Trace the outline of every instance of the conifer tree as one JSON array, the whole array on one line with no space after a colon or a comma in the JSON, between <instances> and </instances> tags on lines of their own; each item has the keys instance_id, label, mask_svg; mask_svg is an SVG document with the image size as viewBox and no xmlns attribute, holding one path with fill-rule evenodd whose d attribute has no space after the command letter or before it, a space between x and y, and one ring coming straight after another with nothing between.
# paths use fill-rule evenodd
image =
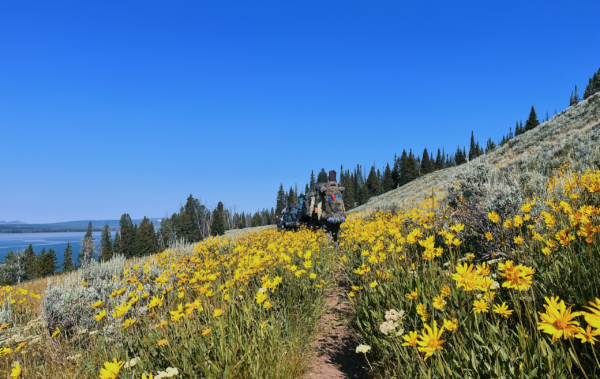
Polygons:
<instances>
[{"instance_id":1,"label":"conifer tree","mask_svg":"<svg viewBox=\"0 0 600 379\"><path fill-rule=\"evenodd\" d=\"M194 221L194 216L188 212L184 208L180 213L177 224L178 230L178 237L183 239L191 243L194 243L200 241L200 236L199 231ZM138 230L139 233L139 227Z\"/></svg>"},{"instance_id":2,"label":"conifer tree","mask_svg":"<svg viewBox=\"0 0 600 379\"><path fill-rule=\"evenodd\" d=\"M88 225L87 231L82 240L81 241L81 251L78 257L79 265L83 265L84 263L88 263L92 261L95 253L96 248L95 239L93 236L93 228L91 220Z\"/></svg>"},{"instance_id":3,"label":"conifer tree","mask_svg":"<svg viewBox=\"0 0 600 379\"><path fill-rule=\"evenodd\" d=\"M37 258L31 243L30 243L28 247L24 253L25 259L25 263L26 267L25 268L26 278L22 279L33 279L37 277Z\"/></svg>"},{"instance_id":4,"label":"conifer tree","mask_svg":"<svg viewBox=\"0 0 600 379\"><path fill-rule=\"evenodd\" d=\"M305 196L307 193L308 195L308 193L310 189L309 190L309 186L307 183L304 191Z\"/></svg>"},{"instance_id":5,"label":"conifer tree","mask_svg":"<svg viewBox=\"0 0 600 379\"><path fill-rule=\"evenodd\" d=\"M526 132L535 128L540 124L535 111L534 107L532 105L529 117L525 124L525 128L524 131Z\"/></svg>"},{"instance_id":6,"label":"conifer tree","mask_svg":"<svg viewBox=\"0 0 600 379\"><path fill-rule=\"evenodd\" d=\"M409 160L408 155L404 149L401 156L399 159L400 174L399 179L399 186L402 186L406 184L410 181L409 176L410 176L409 171L410 171L409 166L410 164Z\"/></svg>"},{"instance_id":7,"label":"conifer tree","mask_svg":"<svg viewBox=\"0 0 600 379\"><path fill-rule=\"evenodd\" d=\"M469 153L468 158L469 156L469 161L475 159L477 156L477 151L474 137L474 133L472 130L471 136Z\"/></svg>"},{"instance_id":8,"label":"conifer tree","mask_svg":"<svg viewBox=\"0 0 600 379\"><path fill-rule=\"evenodd\" d=\"M382 183L382 188L384 193L390 191L394 188L394 183L392 177L392 172L389 163L388 163L384 171Z\"/></svg>"},{"instance_id":9,"label":"conifer tree","mask_svg":"<svg viewBox=\"0 0 600 379\"><path fill-rule=\"evenodd\" d=\"M574 92L571 93L570 103L569 106L573 106L578 104L580 100L579 97L579 95L577 93L577 87L575 84L575 88Z\"/></svg>"},{"instance_id":10,"label":"conifer tree","mask_svg":"<svg viewBox=\"0 0 600 379\"><path fill-rule=\"evenodd\" d=\"M287 204L293 204L296 200L296 198L294 190L291 186L288 194Z\"/></svg>"},{"instance_id":11,"label":"conifer tree","mask_svg":"<svg viewBox=\"0 0 600 379\"><path fill-rule=\"evenodd\" d=\"M154 228L153 222L148 218L144 217L139 227L139 256L145 256L155 254L158 252L158 242Z\"/></svg>"},{"instance_id":12,"label":"conifer tree","mask_svg":"<svg viewBox=\"0 0 600 379\"><path fill-rule=\"evenodd\" d=\"M135 257L136 231L133 224L130 215L126 213L121 216L119 224L120 228L119 252L124 255L125 258L129 259Z\"/></svg>"},{"instance_id":13,"label":"conifer tree","mask_svg":"<svg viewBox=\"0 0 600 379\"><path fill-rule=\"evenodd\" d=\"M455 154L455 163L457 166L462 164L467 163L467 158L466 153L464 148L461 152L461 150L460 147L457 147L457 150Z\"/></svg>"},{"instance_id":14,"label":"conifer tree","mask_svg":"<svg viewBox=\"0 0 600 379\"><path fill-rule=\"evenodd\" d=\"M420 171L421 175L425 175L431 172L433 172L434 168L433 163L430 158L430 157L426 147L423 152L423 157L421 163L421 169Z\"/></svg>"},{"instance_id":15,"label":"conifer tree","mask_svg":"<svg viewBox=\"0 0 600 379\"><path fill-rule=\"evenodd\" d=\"M444 168L444 161L442 153L441 155L441 150L438 148L437 154L434 165L434 169L436 170L440 170Z\"/></svg>"},{"instance_id":16,"label":"conifer tree","mask_svg":"<svg viewBox=\"0 0 600 379\"><path fill-rule=\"evenodd\" d=\"M280 215L286 205L285 191L281 182L277 195L276 207L275 211L277 215Z\"/></svg>"},{"instance_id":17,"label":"conifer tree","mask_svg":"<svg viewBox=\"0 0 600 379\"><path fill-rule=\"evenodd\" d=\"M113 255L113 244L112 244L110 228L106 223L102 230L101 239L101 249L100 254L98 259L103 262L111 259Z\"/></svg>"},{"instance_id":18,"label":"conifer tree","mask_svg":"<svg viewBox=\"0 0 600 379\"><path fill-rule=\"evenodd\" d=\"M64 256L62 265L62 272L65 273L73 271L76 268L73 260L72 253L73 253L72 246L68 242L64 252Z\"/></svg>"},{"instance_id":19,"label":"conifer tree","mask_svg":"<svg viewBox=\"0 0 600 379\"><path fill-rule=\"evenodd\" d=\"M46 277L54 274L58 268L57 262L57 258L56 254L54 250L50 248L47 253L43 250L39 258L39 266L38 264L39 277Z\"/></svg>"},{"instance_id":20,"label":"conifer tree","mask_svg":"<svg viewBox=\"0 0 600 379\"><path fill-rule=\"evenodd\" d=\"M345 204L346 209L348 210L353 208L355 204L356 195L355 182L353 177L349 170L347 170L344 176L344 182L345 190L343 195L343 199Z\"/></svg>"},{"instance_id":21,"label":"conifer tree","mask_svg":"<svg viewBox=\"0 0 600 379\"><path fill-rule=\"evenodd\" d=\"M217 208L213 209L212 219L213 217L211 228L211 235L215 236L224 235L225 229L222 211L223 210L223 206L222 202L219 202Z\"/></svg>"},{"instance_id":22,"label":"conifer tree","mask_svg":"<svg viewBox=\"0 0 600 379\"><path fill-rule=\"evenodd\" d=\"M392 172L393 188L397 188L399 186L400 176L400 161L396 154L395 154L394 158L394 162Z\"/></svg>"},{"instance_id":23,"label":"conifer tree","mask_svg":"<svg viewBox=\"0 0 600 379\"><path fill-rule=\"evenodd\" d=\"M115 234L114 240L113 243L113 255L117 254L121 254L120 247L120 235L118 230ZM171 220L167 218L167 221L168 219L170 224ZM166 235L164 235L162 236L166 238ZM165 242L166 243L167 243L166 239Z\"/></svg>"},{"instance_id":24,"label":"conifer tree","mask_svg":"<svg viewBox=\"0 0 600 379\"><path fill-rule=\"evenodd\" d=\"M598 69L598 71L594 74L592 78L590 78L583 95L584 100L597 93L600 92L600 69Z\"/></svg>"},{"instance_id":25,"label":"conifer tree","mask_svg":"<svg viewBox=\"0 0 600 379\"><path fill-rule=\"evenodd\" d=\"M310 189L314 190L315 184L316 184L314 170L311 170L311 172L309 184L309 189Z\"/></svg>"},{"instance_id":26,"label":"conifer tree","mask_svg":"<svg viewBox=\"0 0 600 379\"><path fill-rule=\"evenodd\" d=\"M317 183L324 183L328 182L328 176L324 168L322 168L322 169L319 173L317 179Z\"/></svg>"}]
</instances>

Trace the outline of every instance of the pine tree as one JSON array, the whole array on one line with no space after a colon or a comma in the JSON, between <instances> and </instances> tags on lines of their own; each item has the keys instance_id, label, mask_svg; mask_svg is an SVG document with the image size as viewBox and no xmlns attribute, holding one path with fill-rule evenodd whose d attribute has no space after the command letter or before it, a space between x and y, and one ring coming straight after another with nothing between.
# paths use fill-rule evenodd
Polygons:
<instances>
[{"instance_id":1,"label":"pine tree","mask_svg":"<svg viewBox=\"0 0 600 379\"><path fill-rule=\"evenodd\" d=\"M583 97L584 100L597 93L600 92L600 69L598 69L598 72L594 73L593 77L589 79L588 85L586 87Z\"/></svg>"},{"instance_id":2,"label":"pine tree","mask_svg":"<svg viewBox=\"0 0 600 379\"><path fill-rule=\"evenodd\" d=\"M123 254L122 253L120 249L120 236L119 231L117 231L114 238L113 245L113 255L119 254Z\"/></svg>"},{"instance_id":3,"label":"pine tree","mask_svg":"<svg viewBox=\"0 0 600 379\"><path fill-rule=\"evenodd\" d=\"M309 189L314 190L315 184L316 184L314 170L311 170L311 172L309 184Z\"/></svg>"},{"instance_id":4,"label":"pine tree","mask_svg":"<svg viewBox=\"0 0 600 379\"><path fill-rule=\"evenodd\" d=\"M222 210L223 212L223 206L222 202L219 202L217 208L213 209L211 231L211 235L215 236L224 235L225 231L225 227L223 217Z\"/></svg>"},{"instance_id":5,"label":"pine tree","mask_svg":"<svg viewBox=\"0 0 600 379\"><path fill-rule=\"evenodd\" d=\"M294 204L296 200L296 198L294 190L291 186L288 194L287 204Z\"/></svg>"},{"instance_id":6,"label":"pine tree","mask_svg":"<svg viewBox=\"0 0 600 379\"><path fill-rule=\"evenodd\" d=\"M309 186L307 183L304 191L305 196L307 193L308 195L309 190L310 192Z\"/></svg>"},{"instance_id":7,"label":"pine tree","mask_svg":"<svg viewBox=\"0 0 600 379\"><path fill-rule=\"evenodd\" d=\"M62 272L65 273L70 272L76 269L73 259L72 254L73 253L72 246L68 242L64 252L64 256L62 265Z\"/></svg>"},{"instance_id":8,"label":"pine tree","mask_svg":"<svg viewBox=\"0 0 600 379\"><path fill-rule=\"evenodd\" d=\"M477 157L478 150L477 152L474 136L474 133L472 130L471 136L469 153L468 158L469 156L469 162Z\"/></svg>"},{"instance_id":9,"label":"pine tree","mask_svg":"<svg viewBox=\"0 0 600 379\"><path fill-rule=\"evenodd\" d=\"M111 235L110 228L106 223L102 230L101 239L101 249L100 254L98 259L103 262L111 259L113 255L113 244L111 239Z\"/></svg>"},{"instance_id":10,"label":"pine tree","mask_svg":"<svg viewBox=\"0 0 600 379\"><path fill-rule=\"evenodd\" d=\"M532 105L529 117L525 124L525 128L524 131L526 132L535 128L540 124L535 111L534 107Z\"/></svg>"},{"instance_id":11,"label":"pine tree","mask_svg":"<svg viewBox=\"0 0 600 379\"><path fill-rule=\"evenodd\" d=\"M126 213L121 216L119 223L120 228L119 253L123 255L128 259L133 258L135 254L136 232L133 223L129 214Z\"/></svg>"},{"instance_id":12,"label":"pine tree","mask_svg":"<svg viewBox=\"0 0 600 379\"><path fill-rule=\"evenodd\" d=\"M401 156L399 159L400 174L399 177L399 186L402 186L406 184L410 181L409 176L409 170L410 172L409 166L410 162L409 161L408 155L404 149Z\"/></svg>"},{"instance_id":13,"label":"pine tree","mask_svg":"<svg viewBox=\"0 0 600 379\"><path fill-rule=\"evenodd\" d=\"M317 183L327 183L328 181L328 176L324 168L322 168L322 169L319 173L317 179Z\"/></svg>"},{"instance_id":14,"label":"pine tree","mask_svg":"<svg viewBox=\"0 0 600 379\"><path fill-rule=\"evenodd\" d=\"M392 178L392 171L388 162L384 171L382 183L382 188L384 193L390 191L394 188L394 182Z\"/></svg>"},{"instance_id":15,"label":"pine tree","mask_svg":"<svg viewBox=\"0 0 600 379\"><path fill-rule=\"evenodd\" d=\"M28 247L24 252L25 260L25 268L26 278L22 279L33 279L37 277L37 258L31 243L30 243Z\"/></svg>"},{"instance_id":16,"label":"pine tree","mask_svg":"<svg viewBox=\"0 0 600 379\"><path fill-rule=\"evenodd\" d=\"M400 176L400 161L396 154L395 153L394 160L393 168L392 172L393 188L397 188L399 186Z\"/></svg>"},{"instance_id":17,"label":"pine tree","mask_svg":"<svg viewBox=\"0 0 600 379\"><path fill-rule=\"evenodd\" d=\"M435 170L439 170L443 169L444 162L443 161L443 154L442 156L441 151L438 147L437 155L435 160L434 167Z\"/></svg>"},{"instance_id":18,"label":"pine tree","mask_svg":"<svg viewBox=\"0 0 600 379\"><path fill-rule=\"evenodd\" d=\"M196 199L190 194L186 201L184 208L184 212L188 215L182 219L183 224L182 227L184 230L182 237L188 241L193 243L198 242L202 239L200 232L202 224L202 212L203 206L200 205L200 201Z\"/></svg>"},{"instance_id":19,"label":"pine tree","mask_svg":"<svg viewBox=\"0 0 600 379\"><path fill-rule=\"evenodd\" d=\"M96 248L95 239L93 236L93 228L91 220L88 225L87 231L86 233L81 241L81 251L78 257L79 264L80 266L93 260Z\"/></svg>"},{"instance_id":20,"label":"pine tree","mask_svg":"<svg viewBox=\"0 0 600 379\"><path fill-rule=\"evenodd\" d=\"M455 154L455 163L457 166L462 164L467 163L467 158L465 149L463 148L462 152L459 146L458 148L457 146L457 150Z\"/></svg>"},{"instance_id":21,"label":"pine tree","mask_svg":"<svg viewBox=\"0 0 600 379\"><path fill-rule=\"evenodd\" d=\"M571 93L570 103L569 106L573 106L578 104L580 100L579 97L579 95L577 93L577 87L575 84L575 88L574 92Z\"/></svg>"},{"instance_id":22,"label":"pine tree","mask_svg":"<svg viewBox=\"0 0 600 379\"><path fill-rule=\"evenodd\" d=\"M344 176L345 180L344 181L345 190L343 196L344 203L347 210L351 209L355 206L356 198L356 194L355 181L352 175L348 169Z\"/></svg>"},{"instance_id":23,"label":"pine tree","mask_svg":"<svg viewBox=\"0 0 600 379\"><path fill-rule=\"evenodd\" d=\"M521 133L519 126L519 124L517 120L516 125L514 136L516 137L520 135Z\"/></svg>"},{"instance_id":24,"label":"pine tree","mask_svg":"<svg viewBox=\"0 0 600 379\"><path fill-rule=\"evenodd\" d=\"M145 256L155 254L158 252L158 242L152 221L148 218L144 217L139 227L139 256Z\"/></svg>"},{"instance_id":25,"label":"pine tree","mask_svg":"<svg viewBox=\"0 0 600 379\"><path fill-rule=\"evenodd\" d=\"M39 275L41 277L46 277L52 275L56 272L59 267L57 264L57 258L56 254L54 250L50 248L47 253L40 254Z\"/></svg>"},{"instance_id":26,"label":"pine tree","mask_svg":"<svg viewBox=\"0 0 600 379\"><path fill-rule=\"evenodd\" d=\"M411 149L409 149L409 153L407 157L406 164L402 168L402 173L406 172L406 184L414 180L419 177L420 163L418 157L415 157Z\"/></svg>"},{"instance_id":27,"label":"pine tree","mask_svg":"<svg viewBox=\"0 0 600 379\"><path fill-rule=\"evenodd\" d=\"M425 175L434 171L434 162L432 162L426 147L423 152L423 157L421 163L421 167L420 171L421 175Z\"/></svg>"},{"instance_id":28,"label":"pine tree","mask_svg":"<svg viewBox=\"0 0 600 379\"><path fill-rule=\"evenodd\" d=\"M277 195L276 207L275 211L277 215L280 215L286 205L285 191L281 182Z\"/></svg>"}]
</instances>

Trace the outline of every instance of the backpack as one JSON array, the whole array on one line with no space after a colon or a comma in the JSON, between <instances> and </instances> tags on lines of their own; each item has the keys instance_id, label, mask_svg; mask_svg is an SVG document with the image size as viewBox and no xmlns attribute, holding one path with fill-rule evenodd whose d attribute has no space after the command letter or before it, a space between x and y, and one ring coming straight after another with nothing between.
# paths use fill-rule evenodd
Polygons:
<instances>
[{"instance_id":1,"label":"backpack","mask_svg":"<svg viewBox=\"0 0 600 379\"><path fill-rule=\"evenodd\" d=\"M342 196L342 190L335 181L330 181L325 186L325 191L321 193L324 198L325 211L325 215L327 219L331 218L336 221L343 222L345 219L345 209Z\"/></svg>"},{"instance_id":2,"label":"backpack","mask_svg":"<svg viewBox=\"0 0 600 379\"><path fill-rule=\"evenodd\" d=\"M298 199L299 204L298 205L298 219L301 221L305 222L309 221L311 217L310 204L310 198L308 198L304 195L300 195Z\"/></svg>"},{"instance_id":3,"label":"backpack","mask_svg":"<svg viewBox=\"0 0 600 379\"><path fill-rule=\"evenodd\" d=\"M288 204L288 210L289 220L292 221L297 221L297 211L294 204L290 204L289 206Z\"/></svg>"}]
</instances>

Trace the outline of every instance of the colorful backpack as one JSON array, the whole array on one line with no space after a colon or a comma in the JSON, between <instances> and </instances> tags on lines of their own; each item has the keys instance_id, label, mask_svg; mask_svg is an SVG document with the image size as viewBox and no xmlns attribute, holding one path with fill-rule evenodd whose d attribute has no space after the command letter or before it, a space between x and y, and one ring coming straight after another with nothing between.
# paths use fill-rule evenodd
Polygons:
<instances>
[{"instance_id":1,"label":"colorful backpack","mask_svg":"<svg viewBox=\"0 0 600 379\"><path fill-rule=\"evenodd\" d=\"M328 221L336 223L340 223L345 221L345 209L342 196L342 190L335 181L329 181L325 187L325 191L321 191L322 196L324 196L325 216Z\"/></svg>"}]
</instances>

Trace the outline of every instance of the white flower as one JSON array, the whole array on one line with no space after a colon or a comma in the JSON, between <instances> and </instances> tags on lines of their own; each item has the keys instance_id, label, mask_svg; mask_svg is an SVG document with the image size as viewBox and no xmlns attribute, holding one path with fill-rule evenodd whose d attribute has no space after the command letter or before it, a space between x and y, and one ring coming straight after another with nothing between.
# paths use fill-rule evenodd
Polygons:
<instances>
[{"instance_id":1,"label":"white flower","mask_svg":"<svg viewBox=\"0 0 600 379\"><path fill-rule=\"evenodd\" d=\"M167 371L159 371L157 376L154 377L154 379L170 378L171 377L179 375L179 372L177 368L174 368L170 367L165 370Z\"/></svg>"},{"instance_id":2,"label":"white flower","mask_svg":"<svg viewBox=\"0 0 600 379\"><path fill-rule=\"evenodd\" d=\"M383 322L380 326L380 330L384 335L388 335L389 332L394 330L397 325L397 324L392 321L385 321L387 322Z\"/></svg>"},{"instance_id":3,"label":"white flower","mask_svg":"<svg viewBox=\"0 0 600 379\"><path fill-rule=\"evenodd\" d=\"M141 359L138 357L136 357L132 359L124 365L124 368L129 368L134 366L140 362L141 362Z\"/></svg>"},{"instance_id":4,"label":"white flower","mask_svg":"<svg viewBox=\"0 0 600 379\"><path fill-rule=\"evenodd\" d=\"M367 345L363 345L361 343L356 349L356 353L362 353L366 354L371 348L371 347Z\"/></svg>"},{"instance_id":5,"label":"white flower","mask_svg":"<svg viewBox=\"0 0 600 379\"><path fill-rule=\"evenodd\" d=\"M267 291L267 288L263 287L261 287L258 291L258 292L263 293Z\"/></svg>"},{"instance_id":6,"label":"white flower","mask_svg":"<svg viewBox=\"0 0 600 379\"><path fill-rule=\"evenodd\" d=\"M401 336L405 333L404 329L400 329L396 332L396 336Z\"/></svg>"},{"instance_id":7,"label":"white flower","mask_svg":"<svg viewBox=\"0 0 600 379\"><path fill-rule=\"evenodd\" d=\"M100 332L97 330L93 330L95 331L92 331L88 334L93 335L97 334Z\"/></svg>"},{"instance_id":8,"label":"white flower","mask_svg":"<svg viewBox=\"0 0 600 379\"><path fill-rule=\"evenodd\" d=\"M386 311L385 318L388 321L393 320L391 321L396 321L404 315L404 311L401 311L399 312L393 309L388 310L390 311Z\"/></svg>"},{"instance_id":9,"label":"white flower","mask_svg":"<svg viewBox=\"0 0 600 379\"><path fill-rule=\"evenodd\" d=\"M476 294L476 297L478 300L482 298L484 296L482 294L478 294L477 296Z\"/></svg>"},{"instance_id":10,"label":"white flower","mask_svg":"<svg viewBox=\"0 0 600 379\"><path fill-rule=\"evenodd\" d=\"M500 288L500 284L496 281L493 281L492 285L491 283L491 288L495 290L499 288Z\"/></svg>"}]
</instances>

